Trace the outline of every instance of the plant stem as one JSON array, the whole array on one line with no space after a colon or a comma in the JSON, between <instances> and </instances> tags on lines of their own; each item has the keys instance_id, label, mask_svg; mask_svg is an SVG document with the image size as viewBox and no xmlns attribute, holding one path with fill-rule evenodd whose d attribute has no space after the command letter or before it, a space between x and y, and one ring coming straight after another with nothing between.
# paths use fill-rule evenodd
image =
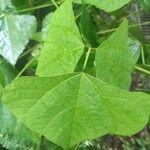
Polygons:
<instances>
[{"instance_id":1,"label":"plant stem","mask_svg":"<svg viewBox=\"0 0 150 150\"><path fill-rule=\"evenodd\" d=\"M129 28L133 28L138 26L141 25L149 25L150 23L150 21L145 21L147 22L144 22L140 24L139 23L137 24L129 25ZM113 28L111 29L110 29L102 31L97 32L97 34L104 34L112 32L116 30L118 28Z\"/></svg>"},{"instance_id":2,"label":"plant stem","mask_svg":"<svg viewBox=\"0 0 150 150\"><path fill-rule=\"evenodd\" d=\"M147 70L139 66L134 66L134 70L135 69L144 73L150 75L150 71Z\"/></svg>"},{"instance_id":3,"label":"plant stem","mask_svg":"<svg viewBox=\"0 0 150 150\"><path fill-rule=\"evenodd\" d=\"M0 19L2 19L5 15L3 12L0 16Z\"/></svg>"},{"instance_id":4,"label":"plant stem","mask_svg":"<svg viewBox=\"0 0 150 150\"><path fill-rule=\"evenodd\" d=\"M35 56L34 58L29 61L19 73L16 77L15 79L19 78L22 74L33 62L36 58Z\"/></svg>"},{"instance_id":5,"label":"plant stem","mask_svg":"<svg viewBox=\"0 0 150 150\"><path fill-rule=\"evenodd\" d=\"M87 63L90 55L91 51L92 48L88 48L88 50L86 54L86 56L83 67L82 71L84 72L86 68Z\"/></svg>"},{"instance_id":6,"label":"plant stem","mask_svg":"<svg viewBox=\"0 0 150 150\"><path fill-rule=\"evenodd\" d=\"M36 49L40 49L40 44L42 43L37 44L37 45L33 47L28 49L29 50L25 52L19 56L19 59L25 56L30 53L34 50Z\"/></svg>"},{"instance_id":7,"label":"plant stem","mask_svg":"<svg viewBox=\"0 0 150 150\"><path fill-rule=\"evenodd\" d=\"M59 7L55 1L56 0L51 0L53 4L56 8L60 8Z\"/></svg>"},{"instance_id":8,"label":"plant stem","mask_svg":"<svg viewBox=\"0 0 150 150\"><path fill-rule=\"evenodd\" d=\"M143 44L141 47L141 52L142 64L145 65L145 60L144 51Z\"/></svg>"},{"instance_id":9,"label":"plant stem","mask_svg":"<svg viewBox=\"0 0 150 150\"><path fill-rule=\"evenodd\" d=\"M44 8L49 7L55 4L56 6L57 3L55 2L54 1L52 0L54 2L55 3L47 3L37 6L33 7L20 10L19 10L13 13L21 13L29 11L31 11ZM58 4L62 3L63 1L63 0L59 2L58 3Z\"/></svg>"},{"instance_id":10,"label":"plant stem","mask_svg":"<svg viewBox=\"0 0 150 150\"><path fill-rule=\"evenodd\" d=\"M42 134L41 139L40 150L45 150L45 138Z\"/></svg>"},{"instance_id":11,"label":"plant stem","mask_svg":"<svg viewBox=\"0 0 150 150\"><path fill-rule=\"evenodd\" d=\"M76 20L82 15L83 11L80 12L80 13L75 16L75 20ZM92 6L90 5L86 7L86 10L90 8Z\"/></svg>"},{"instance_id":12,"label":"plant stem","mask_svg":"<svg viewBox=\"0 0 150 150\"><path fill-rule=\"evenodd\" d=\"M33 7L19 10L13 13L21 13L29 11L31 11L44 8L52 6L54 4L50 3L52 4L45 4Z\"/></svg>"}]
</instances>

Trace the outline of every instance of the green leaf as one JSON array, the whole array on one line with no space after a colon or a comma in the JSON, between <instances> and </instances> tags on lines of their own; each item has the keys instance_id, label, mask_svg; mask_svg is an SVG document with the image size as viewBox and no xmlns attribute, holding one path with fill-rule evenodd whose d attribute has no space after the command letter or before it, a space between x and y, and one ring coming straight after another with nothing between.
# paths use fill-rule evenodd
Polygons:
<instances>
[{"instance_id":1,"label":"green leaf","mask_svg":"<svg viewBox=\"0 0 150 150\"><path fill-rule=\"evenodd\" d=\"M28 129L20 122L17 122L17 121L14 115L8 110L4 104L0 101L0 144L4 147L11 150L20 150L33 149L36 142L38 141L33 133Z\"/></svg>"},{"instance_id":2,"label":"green leaf","mask_svg":"<svg viewBox=\"0 0 150 150\"><path fill-rule=\"evenodd\" d=\"M16 62L19 56L23 51L25 48L25 47L32 35L36 30L36 20L34 16L28 15L7 15L0 20L0 54L5 58L12 64L14 65Z\"/></svg>"},{"instance_id":3,"label":"green leaf","mask_svg":"<svg viewBox=\"0 0 150 150\"><path fill-rule=\"evenodd\" d=\"M82 73L75 73L73 74L69 74L56 77L47 78L45 77L29 77L21 78L16 80L10 85L6 88L3 94L3 100L6 104L18 118L22 120L27 126L27 127L40 134L44 136L51 141L67 149L67 148L71 147L80 142L88 139L89 140L96 138L109 133L113 134L124 135L131 135L137 132L143 128L148 121L149 117L150 97L149 95L143 93L129 92L107 84L96 78L92 76Z\"/></svg>"},{"instance_id":4,"label":"green leaf","mask_svg":"<svg viewBox=\"0 0 150 150\"><path fill-rule=\"evenodd\" d=\"M80 24L80 29L82 33L83 34L85 39L87 43L91 45L92 47L96 47L97 46L96 39L96 29L93 23L89 13L86 9L85 7L83 11L84 12L82 12Z\"/></svg>"},{"instance_id":5,"label":"green leaf","mask_svg":"<svg viewBox=\"0 0 150 150\"><path fill-rule=\"evenodd\" d=\"M44 19L43 22L42 35L42 39L45 39L47 36L49 30L49 26L51 23L53 13L49 13Z\"/></svg>"},{"instance_id":6,"label":"green leaf","mask_svg":"<svg viewBox=\"0 0 150 150\"><path fill-rule=\"evenodd\" d=\"M12 1L10 0L0 0L0 10L3 11L14 8L12 4Z\"/></svg>"},{"instance_id":7,"label":"green leaf","mask_svg":"<svg viewBox=\"0 0 150 150\"><path fill-rule=\"evenodd\" d=\"M135 61L135 64L137 62L140 56L141 51L142 47L141 43L136 39L134 38L130 38L130 36L128 40L129 46L129 48Z\"/></svg>"},{"instance_id":8,"label":"green leaf","mask_svg":"<svg viewBox=\"0 0 150 150\"><path fill-rule=\"evenodd\" d=\"M116 0L83 0L83 2L89 4L97 6L96 7L101 9L107 12L111 12L121 8L122 7L131 1L132 0L118 0L120 1ZM82 3L82 0L74 0L74 2L81 3Z\"/></svg>"},{"instance_id":9,"label":"green leaf","mask_svg":"<svg viewBox=\"0 0 150 150\"><path fill-rule=\"evenodd\" d=\"M0 73L1 71L0 80L0 84L4 85L2 86L4 87L12 81L16 76L18 72L18 71L5 60L1 58L0 59Z\"/></svg>"},{"instance_id":10,"label":"green leaf","mask_svg":"<svg viewBox=\"0 0 150 150\"><path fill-rule=\"evenodd\" d=\"M119 87L125 89L129 89L129 88L131 81L131 75L135 60L134 59L129 49L128 40L128 27L127 22L125 19L123 22L117 30L105 41L97 48L96 53L96 65L97 77L104 81L108 83Z\"/></svg>"},{"instance_id":11,"label":"green leaf","mask_svg":"<svg viewBox=\"0 0 150 150\"><path fill-rule=\"evenodd\" d=\"M34 135L20 122L17 122L16 118L4 104L3 104L0 99L0 144L4 147L11 150L24 150L35 147L34 146L35 142L33 139ZM0 95L2 90L2 89L14 79L17 74L17 70L13 67L5 60L1 58L0 59ZM2 87L1 85L2 83Z\"/></svg>"},{"instance_id":12,"label":"green leaf","mask_svg":"<svg viewBox=\"0 0 150 150\"><path fill-rule=\"evenodd\" d=\"M148 0L138 0L138 4L143 8L149 10L150 10L150 1Z\"/></svg>"},{"instance_id":13,"label":"green leaf","mask_svg":"<svg viewBox=\"0 0 150 150\"><path fill-rule=\"evenodd\" d=\"M76 25L71 3L70 0L69 1L65 1L54 13L50 24L47 38L41 51L36 74L40 76L51 76L60 75L66 73L70 73L74 71L75 67L83 52L84 46L81 39L80 34Z\"/></svg>"}]
</instances>

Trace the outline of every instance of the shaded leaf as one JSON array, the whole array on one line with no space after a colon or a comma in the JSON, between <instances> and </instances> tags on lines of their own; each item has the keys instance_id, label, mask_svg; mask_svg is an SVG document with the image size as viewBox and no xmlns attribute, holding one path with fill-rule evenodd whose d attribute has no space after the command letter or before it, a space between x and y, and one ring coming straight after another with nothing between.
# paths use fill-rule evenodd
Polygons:
<instances>
[{"instance_id":1,"label":"shaded leaf","mask_svg":"<svg viewBox=\"0 0 150 150\"><path fill-rule=\"evenodd\" d=\"M18 71L5 60L1 58L0 59L0 71L1 73L0 78L0 82L3 86L4 87L8 84L14 79L18 72Z\"/></svg>"},{"instance_id":2,"label":"shaded leaf","mask_svg":"<svg viewBox=\"0 0 150 150\"><path fill-rule=\"evenodd\" d=\"M34 16L28 15L7 15L0 20L0 54L5 58L12 64L14 65L16 62L19 56L23 51L25 48L25 47L32 35L36 30L36 20Z\"/></svg>"},{"instance_id":3,"label":"shaded leaf","mask_svg":"<svg viewBox=\"0 0 150 150\"><path fill-rule=\"evenodd\" d=\"M42 49L39 60L36 74L40 76L53 76L62 74L66 73L70 73L74 71L75 67L83 52L84 46L81 39L80 34L76 25L72 8L72 4L71 4L70 0L66 1L54 12L47 36L47 38Z\"/></svg>"},{"instance_id":4,"label":"shaded leaf","mask_svg":"<svg viewBox=\"0 0 150 150\"><path fill-rule=\"evenodd\" d=\"M12 4L12 1L10 0L0 0L0 10L3 11L10 9L13 9L11 8L15 9L14 8Z\"/></svg>"},{"instance_id":5,"label":"shaded leaf","mask_svg":"<svg viewBox=\"0 0 150 150\"><path fill-rule=\"evenodd\" d=\"M142 129L148 121L149 117L149 112L150 102L149 100L150 96L143 93L129 92L107 84L96 78L92 76L83 73L63 75L61 76L48 78L44 77L29 77L21 78L16 80L9 86L5 90L3 94L3 100L16 116L22 120L27 126L34 131L39 133L44 136L51 141L67 149L82 141L89 139L93 139L109 133L113 134L126 135L130 135L135 133Z\"/></svg>"},{"instance_id":6,"label":"shaded leaf","mask_svg":"<svg viewBox=\"0 0 150 150\"><path fill-rule=\"evenodd\" d=\"M96 29L94 25L90 16L89 12L84 8L83 12L82 12L80 24L80 29L85 38L87 43L91 45L92 47L96 47L97 46L96 39Z\"/></svg>"},{"instance_id":7,"label":"shaded leaf","mask_svg":"<svg viewBox=\"0 0 150 150\"><path fill-rule=\"evenodd\" d=\"M128 40L129 44L129 48L131 52L134 59L135 63L137 62L140 56L141 51L142 47L141 43L137 40L132 38L129 38Z\"/></svg>"},{"instance_id":8,"label":"shaded leaf","mask_svg":"<svg viewBox=\"0 0 150 150\"><path fill-rule=\"evenodd\" d=\"M127 22L125 19L123 22L117 30L105 41L97 48L96 53L96 65L97 77L108 83L119 87L125 89L129 89L129 88L131 81L131 75L134 64L134 59L129 49L128 40L128 35L127 28L128 30Z\"/></svg>"},{"instance_id":9,"label":"shaded leaf","mask_svg":"<svg viewBox=\"0 0 150 150\"><path fill-rule=\"evenodd\" d=\"M45 39L47 36L49 29L49 28L52 18L53 13L49 13L44 19L43 22L42 35L42 39Z\"/></svg>"},{"instance_id":10,"label":"shaded leaf","mask_svg":"<svg viewBox=\"0 0 150 150\"><path fill-rule=\"evenodd\" d=\"M83 0L85 4L86 3L89 4L94 5L98 8L99 8L107 12L111 12L116 10L122 7L126 4L130 2L132 0L118 0L120 1L116 0ZM82 3L82 0L74 0L74 2L81 3Z\"/></svg>"},{"instance_id":11,"label":"shaded leaf","mask_svg":"<svg viewBox=\"0 0 150 150\"><path fill-rule=\"evenodd\" d=\"M4 147L11 150L25 150L31 148L33 148L35 144L37 141L35 143L35 139L33 140L34 137L33 133L26 128L22 123L18 122L17 122L16 118L4 104L3 104L0 99L0 144ZM17 74L17 70L13 67L5 60L1 58L0 59L0 92L2 91L3 87L4 87L8 84L15 78Z\"/></svg>"},{"instance_id":12,"label":"shaded leaf","mask_svg":"<svg viewBox=\"0 0 150 150\"><path fill-rule=\"evenodd\" d=\"M34 149L36 141L37 142L38 142L38 138L29 130L20 122L17 122L16 118L0 100L0 144L4 147L11 150L21 150Z\"/></svg>"}]
</instances>

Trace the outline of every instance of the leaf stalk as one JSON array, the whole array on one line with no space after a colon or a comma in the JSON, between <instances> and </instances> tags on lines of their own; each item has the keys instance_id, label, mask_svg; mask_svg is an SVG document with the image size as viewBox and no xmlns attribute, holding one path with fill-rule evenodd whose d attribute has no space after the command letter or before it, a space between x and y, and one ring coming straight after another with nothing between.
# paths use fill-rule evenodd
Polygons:
<instances>
[{"instance_id":1,"label":"leaf stalk","mask_svg":"<svg viewBox=\"0 0 150 150\"><path fill-rule=\"evenodd\" d=\"M83 71L85 71L89 57L91 52L92 48L88 48L88 51L86 53L86 57L84 63L82 72Z\"/></svg>"}]
</instances>

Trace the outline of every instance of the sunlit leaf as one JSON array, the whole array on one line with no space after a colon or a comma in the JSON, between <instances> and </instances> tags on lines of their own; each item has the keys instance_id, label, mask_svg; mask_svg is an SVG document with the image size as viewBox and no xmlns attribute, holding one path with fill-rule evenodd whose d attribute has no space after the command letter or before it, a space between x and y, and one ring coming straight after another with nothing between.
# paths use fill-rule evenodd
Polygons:
<instances>
[{"instance_id":1,"label":"sunlit leaf","mask_svg":"<svg viewBox=\"0 0 150 150\"><path fill-rule=\"evenodd\" d=\"M70 73L74 71L75 67L83 52L84 46L81 39L80 34L76 25L71 3L70 0L69 1L65 1L53 14L51 22L49 26L49 30L43 48L42 48L38 64L37 71L37 75L42 76L51 76L60 75L66 73Z\"/></svg>"},{"instance_id":2,"label":"sunlit leaf","mask_svg":"<svg viewBox=\"0 0 150 150\"><path fill-rule=\"evenodd\" d=\"M16 116L22 120L27 126L27 127L40 134L44 136L51 141L67 149L68 148L73 146L85 140L90 140L101 136L109 133L113 134L124 135L131 135L141 130L145 125L148 121L149 117L150 97L149 95L143 93L129 92L107 84L96 78L89 75L83 73L75 74L62 75L62 76L47 78L43 77L31 77L21 78L15 81L9 86L5 90L3 94L3 100Z\"/></svg>"},{"instance_id":3,"label":"sunlit leaf","mask_svg":"<svg viewBox=\"0 0 150 150\"><path fill-rule=\"evenodd\" d=\"M97 77L108 83L119 87L125 89L129 89L129 87L131 83L131 75L134 64L134 62L135 62L130 50L129 51L128 38L128 27L127 22L125 19L123 22L117 30L105 41L97 48L96 53L96 65Z\"/></svg>"}]
</instances>

